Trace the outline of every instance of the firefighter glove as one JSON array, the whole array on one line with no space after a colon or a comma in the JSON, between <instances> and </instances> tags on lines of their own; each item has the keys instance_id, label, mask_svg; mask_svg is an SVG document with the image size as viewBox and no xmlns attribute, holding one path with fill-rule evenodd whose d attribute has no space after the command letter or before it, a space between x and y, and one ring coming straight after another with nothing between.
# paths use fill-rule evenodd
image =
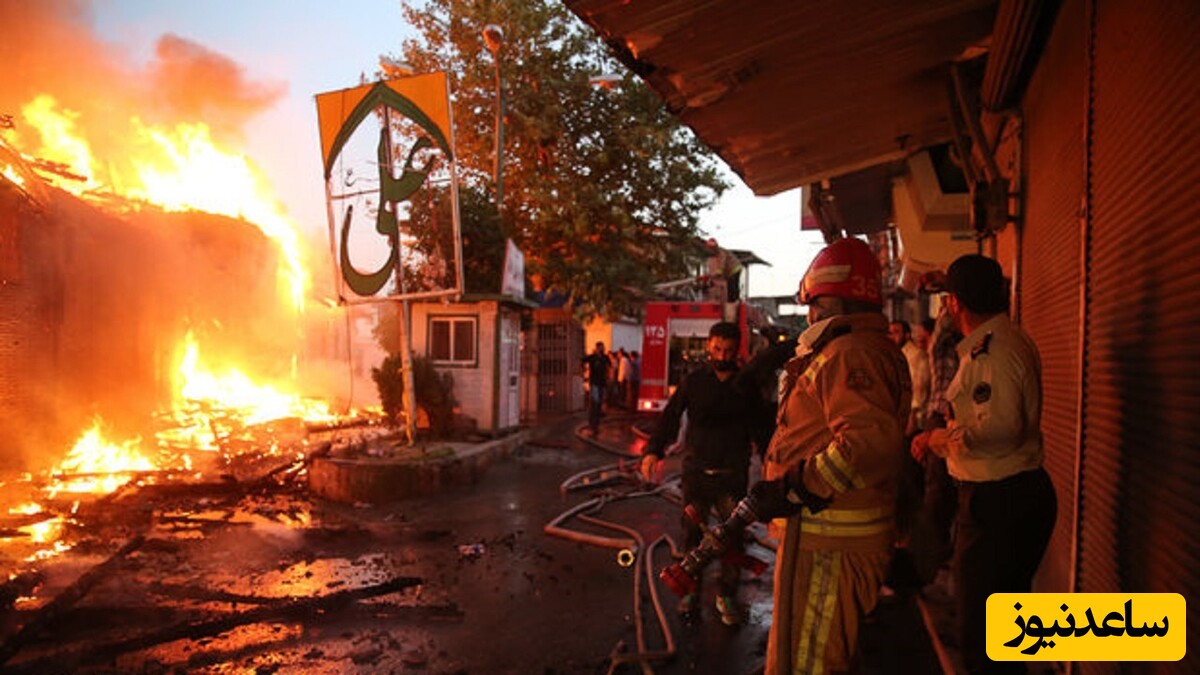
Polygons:
<instances>
[{"instance_id":1,"label":"firefighter glove","mask_svg":"<svg viewBox=\"0 0 1200 675\"><path fill-rule=\"evenodd\" d=\"M806 489L798 477L803 474L801 469L796 472L797 480L791 481L792 472L786 477L769 481L761 481L752 486L749 495L752 504L752 508L757 520L765 522L773 519L794 516L807 506L811 512L815 513L825 509L830 501L813 494Z\"/></svg>"}]
</instances>

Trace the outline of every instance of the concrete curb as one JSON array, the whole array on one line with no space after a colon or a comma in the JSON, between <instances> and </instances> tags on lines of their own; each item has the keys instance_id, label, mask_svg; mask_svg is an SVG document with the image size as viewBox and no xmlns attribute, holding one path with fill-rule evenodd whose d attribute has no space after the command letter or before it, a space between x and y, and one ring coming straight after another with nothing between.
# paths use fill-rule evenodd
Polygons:
<instances>
[{"instance_id":1,"label":"concrete curb","mask_svg":"<svg viewBox=\"0 0 1200 675\"><path fill-rule=\"evenodd\" d=\"M321 457L314 459L309 468L307 485L314 495L339 503L386 503L436 493L450 486L472 485L479 482L486 470L493 462L510 456L515 449L530 439L531 432L527 429L482 443L437 443L428 458L413 454L407 457Z\"/></svg>"}]
</instances>

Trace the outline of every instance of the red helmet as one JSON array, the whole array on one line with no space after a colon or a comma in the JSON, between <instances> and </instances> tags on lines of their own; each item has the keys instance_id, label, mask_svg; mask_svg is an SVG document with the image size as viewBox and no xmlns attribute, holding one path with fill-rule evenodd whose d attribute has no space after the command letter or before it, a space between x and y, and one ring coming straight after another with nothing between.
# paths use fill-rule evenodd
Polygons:
<instances>
[{"instance_id":1,"label":"red helmet","mask_svg":"<svg viewBox=\"0 0 1200 675\"><path fill-rule=\"evenodd\" d=\"M882 305L881 267L877 257L866 243L856 238L842 238L828 245L816 255L801 282L797 297L800 303L809 304L817 297L827 295L874 304Z\"/></svg>"}]
</instances>

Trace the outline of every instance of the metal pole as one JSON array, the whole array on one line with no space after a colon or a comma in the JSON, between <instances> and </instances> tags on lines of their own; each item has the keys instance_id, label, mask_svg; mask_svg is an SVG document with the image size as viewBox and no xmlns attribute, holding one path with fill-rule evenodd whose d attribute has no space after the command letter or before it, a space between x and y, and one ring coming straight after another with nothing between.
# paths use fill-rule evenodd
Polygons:
<instances>
[{"instance_id":1,"label":"metal pole","mask_svg":"<svg viewBox=\"0 0 1200 675\"><path fill-rule=\"evenodd\" d=\"M409 304L407 298L399 301L399 317L398 335L401 354L401 365L403 385L402 399L405 415L405 431L407 443L411 447L415 442L415 423L416 413L410 339L409 338ZM384 106L386 152L388 164L387 168L388 176L392 175L394 164L391 130L391 109ZM395 268L397 289L402 296L405 289L403 271L403 259L399 232L397 232L397 241L393 242L397 249ZM395 213L397 206L393 201L392 208ZM379 208L385 208L381 200Z\"/></svg>"},{"instance_id":2,"label":"metal pole","mask_svg":"<svg viewBox=\"0 0 1200 675\"><path fill-rule=\"evenodd\" d=\"M503 131L504 99L500 69L499 48L493 54L495 77L496 99L495 144L495 158L494 177L496 185L496 206L499 213L502 209L503 199Z\"/></svg>"},{"instance_id":3,"label":"metal pole","mask_svg":"<svg viewBox=\"0 0 1200 675\"><path fill-rule=\"evenodd\" d=\"M502 209L503 199L503 126L504 101L500 68L500 53L503 47L504 36L502 28L496 24L488 24L482 28L482 37L487 49L492 55L494 64L496 105L494 171L493 175L496 186L496 205L498 212Z\"/></svg>"}]
</instances>

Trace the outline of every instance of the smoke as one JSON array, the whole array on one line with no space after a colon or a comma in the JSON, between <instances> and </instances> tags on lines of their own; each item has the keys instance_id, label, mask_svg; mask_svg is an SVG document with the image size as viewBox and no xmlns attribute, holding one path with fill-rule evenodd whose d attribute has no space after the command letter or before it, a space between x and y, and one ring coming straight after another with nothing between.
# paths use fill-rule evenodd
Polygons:
<instances>
[{"instance_id":1,"label":"smoke","mask_svg":"<svg viewBox=\"0 0 1200 675\"><path fill-rule=\"evenodd\" d=\"M147 68L155 101L172 116L204 120L214 129L223 130L239 129L249 118L271 106L286 93L286 85L251 82L247 79L243 68L231 60L198 44L169 33L160 38L156 47L156 60Z\"/></svg>"},{"instance_id":2,"label":"smoke","mask_svg":"<svg viewBox=\"0 0 1200 675\"><path fill-rule=\"evenodd\" d=\"M158 39L151 61L137 65L124 47L103 41L94 31L91 3L80 0L50 0L44 1L0 0L0 26L4 26L4 35L0 42L0 114L12 114L21 132L21 108L41 94L51 94L60 108L73 112L77 127L84 130L97 156L120 151L122 139L129 136L130 118L135 116L145 123L166 125L205 122L218 139L240 138L242 128L249 119L269 108L286 94L286 83L253 81L239 63L179 35L165 34ZM21 139L26 146L30 139Z\"/></svg>"}]
</instances>

